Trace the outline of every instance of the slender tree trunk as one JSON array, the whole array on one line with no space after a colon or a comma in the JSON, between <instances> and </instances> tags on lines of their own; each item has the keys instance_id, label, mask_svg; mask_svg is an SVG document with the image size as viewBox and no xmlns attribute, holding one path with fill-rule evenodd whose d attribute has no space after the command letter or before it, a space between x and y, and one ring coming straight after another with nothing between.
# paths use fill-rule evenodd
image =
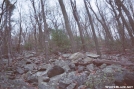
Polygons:
<instances>
[{"instance_id":1,"label":"slender tree trunk","mask_svg":"<svg viewBox=\"0 0 134 89\"><path fill-rule=\"evenodd\" d=\"M93 23L92 18L87 6L86 0L84 0L85 7L88 15L91 26L92 30L95 43L96 47L97 54L100 55L101 55L101 53L99 47L98 42L95 31Z\"/></svg>"},{"instance_id":2,"label":"slender tree trunk","mask_svg":"<svg viewBox=\"0 0 134 89\"><path fill-rule=\"evenodd\" d=\"M125 39L125 36L123 35L125 35L123 26L120 21L119 18L119 16L118 16L116 11L111 1L107 1L107 2L111 7L116 19L117 23L117 26L119 27L117 27L119 35L121 40L123 50L125 53L125 41L124 43Z\"/></svg>"},{"instance_id":3,"label":"slender tree trunk","mask_svg":"<svg viewBox=\"0 0 134 89\"><path fill-rule=\"evenodd\" d=\"M36 23L37 21L39 33L39 42L38 43L40 51L43 47L43 34L41 24L39 20L40 17L41 19L40 13L38 18L37 13L35 6L35 2L32 0L31 1L34 11L34 14L35 18L34 16Z\"/></svg>"},{"instance_id":4,"label":"slender tree trunk","mask_svg":"<svg viewBox=\"0 0 134 89\"><path fill-rule=\"evenodd\" d=\"M72 0L70 0L73 12L73 15L77 23L79 29L81 41L82 43L82 48L85 52L86 50L86 46L83 34L83 30L81 24L80 25L80 20L78 14L76 6L76 2L75 0L73 4Z\"/></svg>"},{"instance_id":5,"label":"slender tree trunk","mask_svg":"<svg viewBox=\"0 0 134 89\"><path fill-rule=\"evenodd\" d=\"M49 33L47 24L46 19L45 11L44 8L44 4L43 0L41 0L41 2L42 14L44 26L45 31L44 29L45 37L45 54L46 60L48 63L49 59Z\"/></svg>"},{"instance_id":6,"label":"slender tree trunk","mask_svg":"<svg viewBox=\"0 0 134 89\"><path fill-rule=\"evenodd\" d=\"M19 36L18 48L17 49L20 54L21 48L21 42L22 30L22 25L21 16L21 12L19 13L20 15L20 20L19 27L20 31Z\"/></svg>"},{"instance_id":7,"label":"slender tree trunk","mask_svg":"<svg viewBox=\"0 0 134 89\"><path fill-rule=\"evenodd\" d=\"M108 27L104 18L101 12L100 11L99 6L98 8L98 4L97 7L99 11L99 15L100 14L102 20L99 19L99 18L93 9L90 3L91 2L88 2L89 6L90 10L91 9L95 16L98 21L99 21L103 28L105 32L105 36L107 36L105 38L106 44L109 44L107 45L110 50L111 48L111 44L110 46L111 42L113 42L114 41L112 36L109 30L109 27Z\"/></svg>"},{"instance_id":8,"label":"slender tree trunk","mask_svg":"<svg viewBox=\"0 0 134 89\"><path fill-rule=\"evenodd\" d=\"M65 24L66 29L70 38L72 50L72 52L76 52L75 42L72 31L71 30L70 24L68 18L67 13L65 9L65 7L63 3L63 0L58 0L61 8L62 12L64 18Z\"/></svg>"}]
</instances>

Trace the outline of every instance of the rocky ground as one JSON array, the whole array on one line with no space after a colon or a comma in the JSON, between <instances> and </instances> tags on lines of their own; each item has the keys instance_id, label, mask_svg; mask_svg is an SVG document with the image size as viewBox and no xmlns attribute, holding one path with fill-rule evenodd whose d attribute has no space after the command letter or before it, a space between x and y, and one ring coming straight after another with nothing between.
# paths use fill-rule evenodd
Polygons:
<instances>
[{"instance_id":1,"label":"rocky ground","mask_svg":"<svg viewBox=\"0 0 134 89\"><path fill-rule=\"evenodd\" d=\"M129 89L133 89L134 87L134 55L131 55L131 59L120 54L119 54L112 56L102 55L101 59L99 55L98 55L87 52L85 53L78 52L73 54L61 54L57 57L53 57L49 60L49 64L42 61L45 60L45 59L43 54L37 55L36 53L32 52L25 52L24 54L16 57L13 61L11 65L12 66L7 67L8 60L6 59L1 59L0 62L0 89L115 89L113 88L108 88L105 86L117 86L121 87L118 89L128 89L122 87L129 87Z\"/></svg>"}]
</instances>

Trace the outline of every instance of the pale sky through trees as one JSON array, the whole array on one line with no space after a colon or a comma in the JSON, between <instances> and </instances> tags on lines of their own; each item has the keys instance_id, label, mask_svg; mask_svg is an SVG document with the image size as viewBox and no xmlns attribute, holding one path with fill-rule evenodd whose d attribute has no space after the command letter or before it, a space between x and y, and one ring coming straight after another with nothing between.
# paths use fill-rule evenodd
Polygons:
<instances>
[{"instance_id":1,"label":"pale sky through trees","mask_svg":"<svg viewBox=\"0 0 134 89\"><path fill-rule=\"evenodd\" d=\"M27 19L28 16L30 18L31 15L29 14L34 12L33 11L33 10L30 0L17 0L17 2L15 5L16 7L13 13L12 18L14 19L15 23L12 24L16 24L16 21L18 24L19 20L19 13L21 10L22 19L22 24L24 25L22 25L25 29L25 24L23 24L23 22L25 22L30 19ZM61 11L60 7L59 6L58 0L46 0L45 4L45 6L46 4L45 9L47 5L47 9L49 10L50 9L55 9L57 6L58 4L58 10ZM85 6L84 8L84 4L83 0L76 0L77 7L79 12L82 13L83 13ZM68 12L72 12L70 4L70 0L63 0L65 4L66 9ZM94 10L97 11L97 9L95 5L95 0L91 0L91 4ZM36 7L38 7L39 3L39 1L37 0L35 0ZM13 4L16 0L12 0L12 2ZM19 29L17 28L19 27L15 27L15 30ZM73 14L71 13L67 13L71 15ZM47 20L49 24L49 19L47 19ZM31 21L27 21L29 22Z\"/></svg>"},{"instance_id":2,"label":"pale sky through trees","mask_svg":"<svg viewBox=\"0 0 134 89\"><path fill-rule=\"evenodd\" d=\"M25 14L29 14L29 8L30 10L29 5L31 8L31 4L30 0L17 0L16 9L14 11L13 17L16 18L20 17L19 16L18 13L18 11L17 9L21 9L22 13ZM47 1L49 3L46 3L50 6L47 6L51 8L52 7L56 7L56 3L58 3L58 0L51 0ZM83 9L84 7L83 8L84 4L83 0L76 0L76 2L78 9ZM91 3L92 6L95 11L97 11L97 9L95 5L95 0L92 0ZM65 3L69 3L69 0L64 0L65 2ZM14 1L16 0L12 0L12 2ZM64 4L66 5L68 4ZM68 8L70 8L69 6ZM1 1L2 0L0 0L0 1ZM37 1L36 0L36 2L37 2Z\"/></svg>"}]
</instances>

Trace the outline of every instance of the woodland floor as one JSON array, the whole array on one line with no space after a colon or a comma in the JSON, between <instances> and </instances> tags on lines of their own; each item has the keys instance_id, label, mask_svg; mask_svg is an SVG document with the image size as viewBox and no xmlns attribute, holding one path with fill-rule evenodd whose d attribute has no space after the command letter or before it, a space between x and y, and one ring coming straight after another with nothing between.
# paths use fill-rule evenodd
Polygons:
<instances>
[{"instance_id":1,"label":"woodland floor","mask_svg":"<svg viewBox=\"0 0 134 89\"><path fill-rule=\"evenodd\" d=\"M127 86L128 85L132 87L128 89L133 89L134 85L134 52L129 50L127 50L126 53L116 52L117 51L109 52L104 51L102 54L102 58L97 57L99 56L92 57L88 57L89 58L91 58L87 61L83 61L83 60L87 58L87 54L85 57L85 54L87 53L76 52L77 56L73 54L69 53L63 54L62 53L58 55L56 54L52 54L50 57L50 62L48 63L44 63L43 60L45 60L45 55L43 54L39 54L34 52L28 51L30 52L25 52L21 55L18 54L12 61L12 62L9 67L8 64L8 59L4 59L4 58L0 60L0 89L100 89L104 89L99 86L95 85L96 84L95 82L93 86L97 86L98 87L93 87L84 84L88 81L81 81L79 85L79 79L75 84L73 81L74 85L63 83L62 81L62 85L59 81L60 81L60 78L56 77L52 77L56 75L60 77L65 73L67 74L67 76L72 74L73 75L72 73L75 73L76 77L78 75L86 74L86 72L88 76L85 78L90 77L91 77L91 74L101 75L102 74L97 71L104 70L105 68L109 68L112 69L113 67L113 65L119 65L116 67L120 69L118 70L129 71L130 76L128 77L132 76L132 80L130 79L131 84L127 84L127 82L123 81L123 83L126 83L126 85L125 84L121 84L121 86ZM48 71L52 69L50 68L56 66L54 65L59 66L57 70L60 70L59 73L54 75L50 73L50 76L48 72ZM45 85L40 85L39 82L40 81L39 76L45 76L45 78L43 81L46 83L40 83ZM54 81L56 87L50 87L53 81ZM113 84L118 85L118 82L117 84L111 80L111 82L109 83ZM70 63L74 64L74 67L70 67ZM108 70L110 75L112 72L112 70ZM46 76L44 71L45 71L48 70L47 72L47 76ZM65 70L63 74L61 67L62 68ZM125 78L126 77L121 77L119 78L124 78L123 80L125 80ZM94 50L93 52L89 52L89 54L92 53L94 53ZM39 77L38 78L36 77L35 76L35 75ZM64 80L66 79L67 81L67 78L64 78ZM102 86L106 84L102 84L101 86ZM68 86L62 86L65 85L65 84ZM50 71L54 73L56 72ZM121 74L124 76L127 76L125 75ZM89 68L87 67L88 65L89 67ZM81 61L83 62L78 62ZM33 76L35 77L30 77ZM79 76L78 79L80 78ZM59 80L57 81L54 80ZM58 82L58 85L56 85L57 84ZM109 88L112 89L114 88ZM64 64L65 62L65 66ZM44 66L45 64L45 68Z\"/></svg>"}]
</instances>

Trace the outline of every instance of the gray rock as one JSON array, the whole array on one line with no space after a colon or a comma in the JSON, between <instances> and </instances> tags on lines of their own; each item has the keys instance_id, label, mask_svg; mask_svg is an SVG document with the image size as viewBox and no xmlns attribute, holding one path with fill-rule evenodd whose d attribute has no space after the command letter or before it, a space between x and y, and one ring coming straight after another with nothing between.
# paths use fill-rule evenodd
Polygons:
<instances>
[{"instance_id":1,"label":"gray rock","mask_svg":"<svg viewBox=\"0 0 134 89\"><path fill-rule=\"evenodd\" d=\"M48 77L50 77L50 78L57 75L61 74L65 72L64 69L58 66L55 66L51 68L47 73Z\"/></svg>"},{"instance_id":2,"label":"gray rock","mask_svg":"<svg viewBox=\"0 0 134 89\"><path fill-rule=\"evenodd\" d=\"M61 60L57 60L53 63L56 65L62 67L66 65L69 65L69 61L65 60L67 61Z\"/></svg>"},{"instance_id":3,"label":"gray rock","mask_svg":"<svg viewBox=\"0 0 134 89\"><path fill-rule=\"evenodd\" d=\"M32 60L30 59L26 59L26 63L24 64L31 64L32 62Z\"/></svg>"},{"instance_id":4,"label":"gray rock","mask_svg":"<svg viewBox=\"0 0 134 89\"><path fill-rule=\"evenodd\" d=\"M48 64L43 64L39 66L38 69L48 69L46 70L52 69L50 68L54 65Z\"/></svg>"},{"instance_id":5,"label":"gray rock","mask_svg":"<svg viewBox=\"0 0 134 89\"><path fill-rule=\"evenodd\" d=\"M37 85L38 83L38 77L34 75L33 75L31 71L28 72L24 75L23 76L25 80L29 83L32 83Z\"/></svg>"},{"instance_id":6,"label":"gray rock","mask_svg":"<svg viewBox=\"0 0 134 89\"><path fill-rule=\"evenodd\" d=\"M78 67L78 70L79 74L80 72L84 71L85 67L80 65L78 65L77 69Z\"/></svg>"},{"instance_id":7,"label":"gray rock","mask_svg":"<svg viewBox=\"0 0 134 89\"><path fill-rule=\"evenodd\" d=\"M108 86L114 86L114 76L113 78L111 73L111 77L108 75L107 75L100 71L101 72L97 71L95 74L91 73L88 77L88 79L85 84L86 84L86 86L91 88L92 89L105 89L106 84Z\"/></svg>"},{"instance_id":8,"label":"gray rock","mask_svg":"<svg viewBox=\"0 0 134 89\"><path fill-rule=\"evenodd\" d=\"M66 89L66 87L71 83L67 81L68 82L64 81L59 81L59 89Z\"/></svg>"},{"instance_id":9,"label":"gray rock","mask_svg":"<svg viewBox=\"0 0 134 89\"><path fill-rule=\"evenodd\" d=\"M75 89L76 85L78 84L76 83L72 83L65 89Z\"/></svg>"},{"instance_id":10,"label":"gray rock","mask_svg":"<svg viewBox=\"0 0 134 89\"><path fill-rule=\"evenodd\" d=\"M25 71L21 68L17 68L16 71L16 73L23 74L24 72Z\"/></svg>"},{"instance_id":11,"label":"gray rock","mask_svg":"<svg viewBox=\"0 0 134 89\"><path fill-rule=\"evenodd\" d=\"M50 59L49 62L55 62L57 60L55 59Z\"/></svg>"},{"instance_id":12,"label":"gray rock","mask_svg":"<svg viewBox=\"0 0 134 89\"><path fill-rule=\"evenodd\" d=\"M24 55L27 59L28 58L35 56L33 55L35 54L27 53Z\"/></svg>"},{"instance_id":13,"label":"gray rock","mask_svg":"<svg viewBox=\"0 0 134 89\"><path fill-rule=\"evenodd\" d=\"M83 72L78 75L75 74L75 72L70 72L67 77L69 79L73 81L77 82L78 86L84 84L86 81L88 76L87 76L86 72Z\"/></svg>"},{"instance_id":14,"label":"gray rock","mask_svg":"<svg viewBox=\"0 0 134 89\"><path fill-rule=\"evenodd\" d=\"M85 85L81 85L77 88L80 89L85 89L87 87Z\"/></svg>"},{"instance_id":15,"label":"gray rock","mask_svg":"<svg viewBox=\"0 0 134 89\"><path fill-rule=\"evenodd\" d=\"M74 60L81 58L84 58L84 54L83 54L79 52L72 54L69 58L69 59Z\"/></svg>"},{"instance_id":16,"label":"gray rock","mask_svg":"<svg viewBox=\"0 0 134 89\"><path fill-rule=\"evenodd\" d=\"M52 84L58 84L58 82L62 80L63 82L65 80L66 82L66 78L67 74L65 71L63 74L57 75L51 78L50 79L49 83Z\"/></svg>"},{"instance_id":17,"label":"gray rock","mask_svg":"<svg viewBox=\"0 0 134 89\"><path fill-rule=\"evenodd\" d=\"M46 76L38 76L38 84L43 83L48 83L50 80L50 78Z\"/></svg>"},{"instance_id":18,"label":"gray rock","mask_svg":"<svg viewBox=\"0 0 134 89\"><path fill-rule=\"evenodd\" d=\"M63 54L61 55L65 58L68 58L71 54Z\"/></svg>"},{"instance_id":19,"label":"gray rock","mask_svg":"<svg viewBox=\"0 0 134 89\"><path fill-rule=\"evenodd\" d=\"M134 82L134 72L132 72L125 70L127 71L119 72L121 73L117 73L113 76L115 76L115 84L118 86L123 86L125 82L126 86L132 86Z\"/></svg>"},{"instance_id":20,"label":"gray rock","mask_svg":"<svg viewBox=\"0 0 134 89\"><path fill-rule=\"evenodd\" d=\"M27 64L27 66L26 64L24 68L30 71L31 71L35 68L37 68L36 64Z\"/></svg>"},{"instance_id":21,"label":"gray rock","mask_svg":"<svg viewBox=\"0 0 134 89\"><path fill-rule=\"evenodd\" d=\"M76 68L75 64L74 63L70 63L69 66L71 70L75 70Z\"/></svg>"},{"instance_id":22,"label":"gray rock","mask_svg":"<svg viewBox=\"0 0 134 89\"><path fill-rule=\"evenodd\" d=\"M57 89L57 86L55 85L49 85L45 83L41 83L38 85L38 89Z\"/></svg>"},{"instance_id":23,"label":"gray rock","mask_svg":"<svg viewBox=\"0 0 134 89\"><path fill-rule=\"evenodd\" d=\"M48 77L42 77L42 81L45 82L49 82L50 78Z\"/></svg>"},{"instance_id":24,"label":"gray rock","mask_svg":"<svg viewBox=\"0 0 134 89\"><path fill-rule=\"evenodd\" d=\"M65 71L65 72L69 72L71 70L69 66L70 65L66 65L62 67Z\"/></svg>"},{"instance_id":25,"label":"gray rock","mask_svg":"<svg viewBox=\"0 0 134 89\"><path fill-rule=\"evenodd\" d=\"M90 64L86 66L86 69L91 72L93 71L95 66L93 65L95 64Z\"/></svg>"},{"instance_id":26,"label":"gray rock","mask_svg":"<svg viewBox=\"0 0 134 89\"><path fill-rule=\"evenodd\" d=\"M83 61L84 63L88 63L92 62L93 59L88 57L84 58Z\"/></svg>"},{"instance_id":27,"label":"gray rock","mask_svg":"<svg viewBox=\"0 0 134 89\"><path fill-rule=\"evenodd\" d=\"M96 54L95 54L87 52L86 51L86 56L93 58L99 58L101 56Z\"/></svg>"},{"instance_id":28,"label":"gray rock","mask_svg":"<svg viewBox=\"0 0 134 89\"><path fill-rule=\"evenodd\" d=\"M108 64L103 64L99 67L102 69L106 67L107 65Z\"/></svg>"}]
</instances>

